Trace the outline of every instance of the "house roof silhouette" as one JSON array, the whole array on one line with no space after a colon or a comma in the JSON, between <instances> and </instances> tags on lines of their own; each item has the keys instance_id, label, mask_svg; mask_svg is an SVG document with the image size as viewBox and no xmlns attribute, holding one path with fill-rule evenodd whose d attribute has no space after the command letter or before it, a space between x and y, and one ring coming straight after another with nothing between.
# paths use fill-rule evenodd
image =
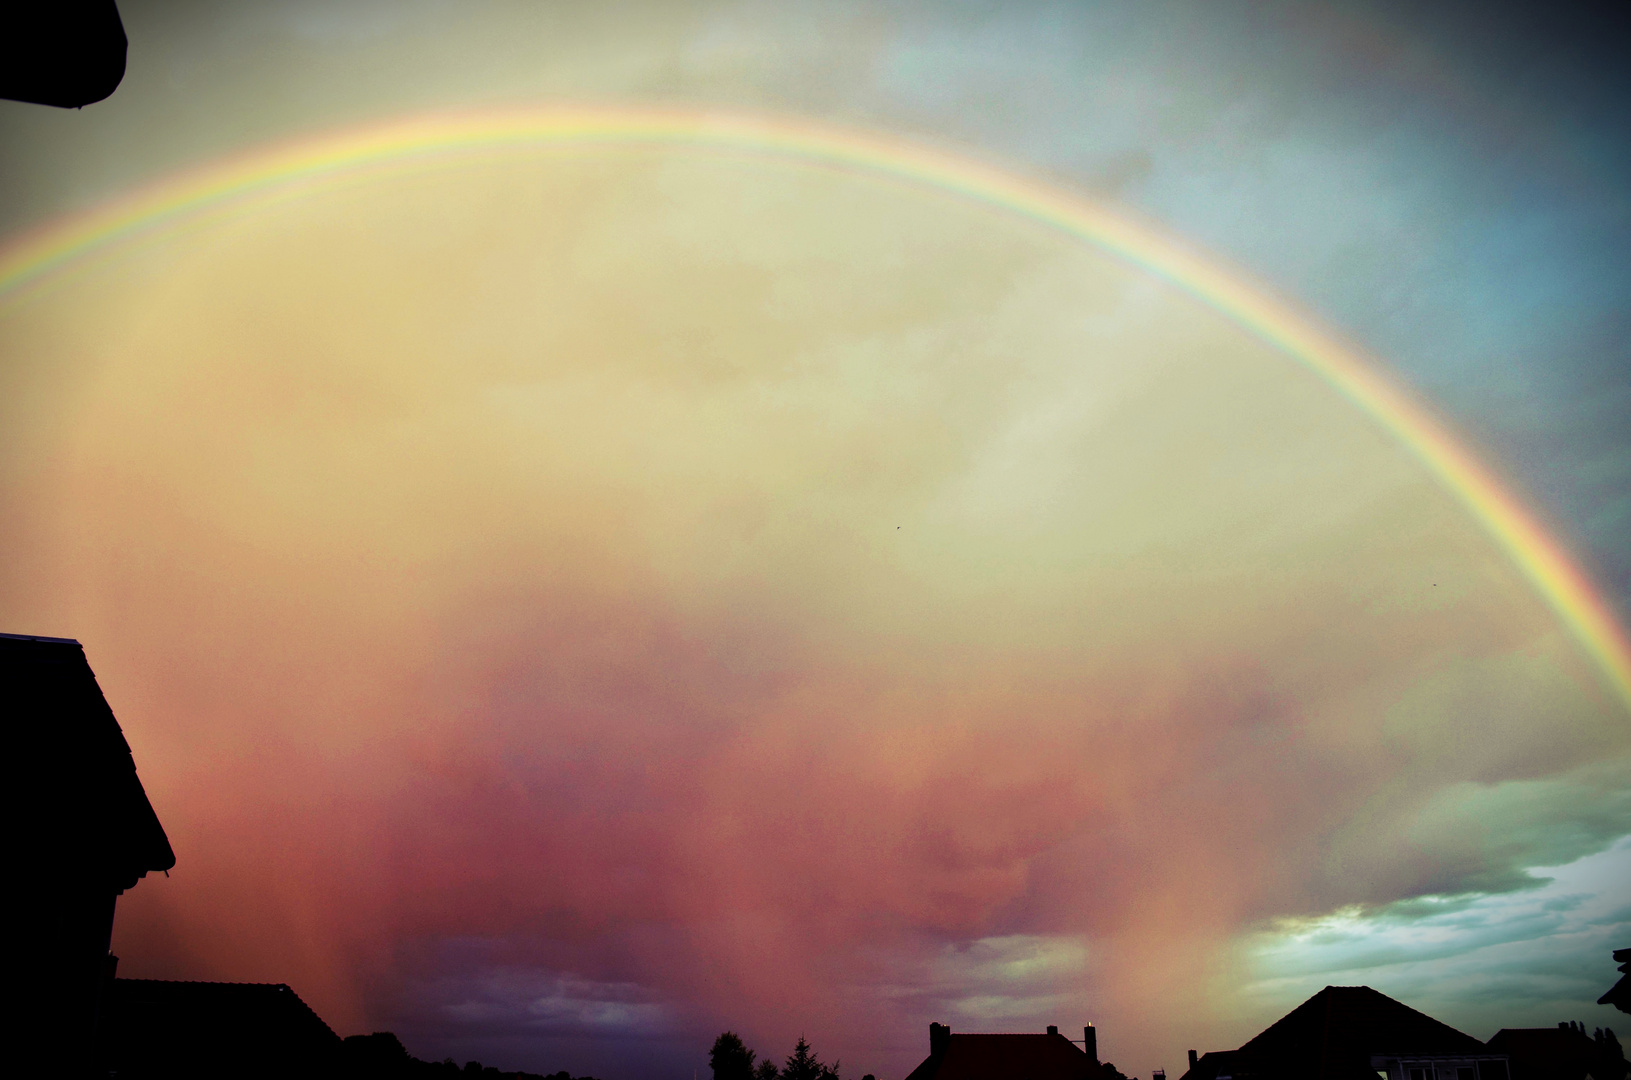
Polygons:
<instances>
[{"instance_id":1,"label":"house roof silhouette","mask_svg":"<svg viewBox=\"0 0 1631 1080\"><path fill-rule=\"evenodd\" d=\"M1243 1080L1248 1077L1270 1078L1293 1074L1307 1080L1377 1080L1371 1057L1488 1057L1491 1053L1480 1041L1369 987L1326 987L1235 1051L1212 1052L1201 1057L1184 1075L1187 1080Z\"/></svg>"},{"instance_id":2,"label":"house roof silhouette","mask_svg":"<svg viewBox=\"0 0 1631 1080\"><path fill-rule=\"evenodd\" d=\"M139 780L131 751L78 642L70 639L0 634L0 696L11 719L6 734L15 764L10 779L20 805L30 808L31 826L14 840L22 846L23 866L123 892L151 871L166 871L176 864L174 852Z\"/></svg>"},{"instance_id":3,"label":"house roof silhouette","mask_svg":"<svg viewBox=\"0 0 1631 1080\"><path fill-rule=\"evenodd\" d=\"M1241 1047L1241 1053L1290 1056L1323 1061L1356 1054L1413 1054L1424 1055L1481 1054L1484 1043L1367 986L1347 987L1328 986Z\"/></svg>"},{"instance_id":4,"label":"house roof silhouette","mask_svg":"<svg viewBox=\"0 0 1631 1080\"><path fill-rule=\"evenodd\" d=\"M19 815L8 843L13 860L28 876L27 887L14 890L10 898L20 931L7 945L8 974L25 990L12 1007L14 1067L19 1075L81 1075L91 1068L105 984L111 974L110 941L118 896L151 871L169 870L177 860L138 777L131 751L78 642L70 639L0 634L0 721L9 754L7 785Z\"/></svg>"},{"instance_id":5,"label":"house roof silhouette","mask_svg":"<svg viewBox=\"0 0 1631 1080\"><path fill-rule=\"evenodd\" d=\"M245 1076L319 1075L337 1066L343 1041L287 984L192 982L120 978L111 984L104 1053L107 1064L121 1076Z\"/></svg>"},{"instance_id":6,"label":"house roof silhouette","mask_svg":"<svg viewBox=\"0 0 1631 1080\"><path fill-rule=\"evenodd\" d=\"M1021 1033L955 1034L941 1027L942 1034L931 1030L931 1055L908 1076L906 1080L1087 1080L1098 1065L1084 1051L1054 1029L1045 1034Z\"/></svg>"}]
</instances>

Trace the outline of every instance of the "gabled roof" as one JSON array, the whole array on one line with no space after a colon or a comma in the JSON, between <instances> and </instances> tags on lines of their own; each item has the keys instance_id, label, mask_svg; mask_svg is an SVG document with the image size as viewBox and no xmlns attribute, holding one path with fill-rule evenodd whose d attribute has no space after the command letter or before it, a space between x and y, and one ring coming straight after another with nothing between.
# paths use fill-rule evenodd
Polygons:
<instances>
[{"instance_id":1,"label":"gabled roof","mask_svg":"<svg viewBox=\"0 0 1631 1080\"><path fill-rule=\"evenodd\" d=\"M1328 986L1235 1051L1211 1052L1200 1058L1182 1080L1207 1080L1296 1077L1300 1080L1376 1080L1369 1061L1372 1055L1407 1057L1477 1057L1491 1054L1480 1041L1368 987L1342 987Z\"/></svg>"},{"instance_id":2,"label":"gabled roof","mask_svg":"<svg viewBox=\"0 0 1631 1080\"><path fill-rule=\"evenodd\" d=\"M955 1034L949 1034L944 1052L930 1055L906 1080L1086 1080L1093 1065L1084 1051L1061 1034Z\"/></svg>"},{"instance_id":3,"label":"gabled roof","mask_svg":"<svg viewBox=\"0 0 1631 1080\"><path fill-rule=\"evenodd\" d=\"M335 1065L342 1046L340 1038L287 984L185 982L120 978L113 981L106 1006L104 1058L122 1076L284 1076L322 1074Z\"/></svg>"},{"instance_id":4,"label":"gabled roof","mask_svg":"<svg viewBox=\"0 0 1631 1080\"><path fill-rule=\"evenodd\" d=\"M175 865L175 855L139 780L129 747L77 640L0 634L0 696L6 718L3 734L13 764L7 781L29 818L13 850L22 870L88 880L120 892L131 887L148 872L167 870Z\"/></svg>"},{"instance_id":5,"label":"gabled roof","mask_svg":"<svg viewBox=\"0 0 1631 1080\"><path fill-rule=\"evenodd\" d=\"M1257 1056L1294 1057L1307 1061L1323 1061L1339 1056L1480 1054L1485 1046L1478 1040L1366 986L1348 987L1328 986L1241 1047L1241 1052Z\"/></svg>"}]
</instances>

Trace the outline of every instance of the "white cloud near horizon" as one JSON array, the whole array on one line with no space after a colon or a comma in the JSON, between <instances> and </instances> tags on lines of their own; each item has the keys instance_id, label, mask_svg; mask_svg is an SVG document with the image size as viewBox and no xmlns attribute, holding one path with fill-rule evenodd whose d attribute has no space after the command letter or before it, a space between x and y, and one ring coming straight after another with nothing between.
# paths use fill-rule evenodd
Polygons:
<instances>
[{"instance_id":1,"label":"white cloud near horizon","mask_svg":"<svg viewBox=\"0 0 1631 1080\"><path fill-rule=\"evenodd\" d=\"M1631 839L1622 839L1609 848L1559 866L1530 868L1533 887L1506 892L1424 897L1392 903L1370 911L1347 909L1318 918L1283 921L1242 941L1249 979L1239 990L1242 1008L1279 1015L1327 984L1369 985L1418 1008L1430 1000L1434 1016L1485 1040L1501 1027L1548 1027L1563 1020L1581 1020L1588 1026L1631 1026L1615 1009L1594 1003L1620 977L1609 954L1631 943Z\"/></svg>"}]
</instances>

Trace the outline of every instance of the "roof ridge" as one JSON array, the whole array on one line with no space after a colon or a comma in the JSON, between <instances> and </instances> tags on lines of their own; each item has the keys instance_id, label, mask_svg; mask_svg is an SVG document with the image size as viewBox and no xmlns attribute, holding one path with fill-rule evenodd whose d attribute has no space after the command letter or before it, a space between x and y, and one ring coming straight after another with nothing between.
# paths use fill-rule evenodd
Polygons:
<instances>
[{"instance_id":1,"label":"roof ridge","mask_svg":"<svg viewBox=\"0 0 1631 1080\"><path fill-rule=\"evenodd\" d=\"M287 983L240 982L207 980L176 980L141 978L135 978L120 976L114 981L125 983L157 983L169 985L230 986L249 987L261 987L287 989L292 989Z\"/></svg>"},{"instance_id":2,"label":"roof ridge","mask_svg":"<svg viewBox=\"0 0 1631 1080\"><path fill-rule=\"evenodd\" d=\"M1241 1046L1240 1050L1255 1054L1269 1052L1289 1040L1302 1042L1319 1055L1322 1064L1328 1061L1331 1053L1343 1053L1342 1049L1330 1046L1331 1026L1334 1022L1350 1028L1356 1020L1363 1024L1364 1013L1380 1008L1400 1019L1408 1017L1412 1023L1438 1036L1475 1043L1480 1041L1444 1022L1366 985L1341 987L1327 985Z\"/></svg>"},{"instance_id":3,"label":"roof ridge","mask_svg":"<svg viewBox=\"0 0 1631 1080\"><path fill-rule=\"evenodd\" d=\"M59 644L66 644L84 647L77 639L39 635L14 634L10 633L0 633L0 639L8 640L37 642Z\"/></svg>"}]
</instances>

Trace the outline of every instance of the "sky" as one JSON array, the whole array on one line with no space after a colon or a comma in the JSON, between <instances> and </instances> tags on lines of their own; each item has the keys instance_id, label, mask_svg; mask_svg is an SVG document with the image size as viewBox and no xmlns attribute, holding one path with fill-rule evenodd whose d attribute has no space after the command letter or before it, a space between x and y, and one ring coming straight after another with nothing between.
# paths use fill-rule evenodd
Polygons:
<instances>
[{"instance_id":1,"label":"sky","mask_svg":"<svg viewBox=\"0 0 1631 1080\"><path fill-rule=\"evenodd\" d=\"M1098 1027L1101 1054L1129 1073L1182 1072L1185 1050L1233 1048L1325 984L1368 984L1484 1039L1503 1026L1613 1025L1611 949L1631 944L1631 733L1626 703L1483 523L1391 431L1273 343L1145 268L1054 226L925 182L694 143L607 141L453 154L287 183L109 241L0 296L0 630L79 637L130 742L179 864L122 897L113 947L127 976L288 982L341 1033L393 1029L418 1056L618 1077L689 1075L724 1028L779 1059L801 1034L848 1075L902 1076L923 1057L931 1019L965 1031ZM1019 177L1153 230L1326 326L1414 396L1544 524L1622 620L1631 607L1631 373L1624 329L1631 256L1624 28L1602 9L1370 4L675 4L123 4L130 69L113 98L75 113L0 102L0 255L170 178L279 145L416 118L579 106L679 109L900 140Z\"/></svg>"}]
</instances>

